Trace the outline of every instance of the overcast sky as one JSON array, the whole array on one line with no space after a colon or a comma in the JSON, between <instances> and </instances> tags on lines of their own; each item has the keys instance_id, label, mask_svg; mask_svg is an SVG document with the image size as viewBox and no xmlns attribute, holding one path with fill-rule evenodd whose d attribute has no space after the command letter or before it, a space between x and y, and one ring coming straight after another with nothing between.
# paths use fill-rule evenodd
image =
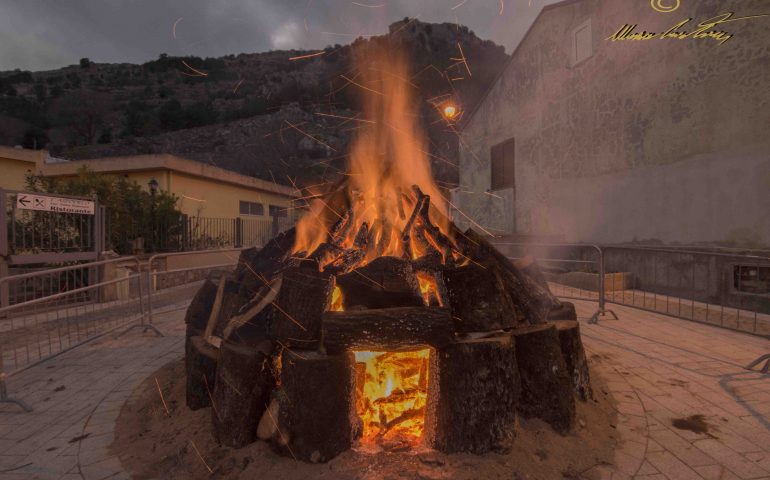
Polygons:
<instances>
[{"instance_id":1,"label":"overcast sky","mask_svg":"<svg viewBox=\"0 0 770 480\"><path fill-rule=\"evenodd\" d=\"M386 33L388 24L407 16L430 22L458 22L467 26L482 38L504 45L508 54L518 42L541 8L554 0L155 0L0 0L0 70L16 69L40 70L57 68L77 63L80 58L87 57L96 62L125 62L138 63L157 58L158 54L211 56L258 52L273 49L314 49L337 43L348 43L358 35L376 35ZM171 30L175 24L176 39Z\"/></svg>"}]
</instances>

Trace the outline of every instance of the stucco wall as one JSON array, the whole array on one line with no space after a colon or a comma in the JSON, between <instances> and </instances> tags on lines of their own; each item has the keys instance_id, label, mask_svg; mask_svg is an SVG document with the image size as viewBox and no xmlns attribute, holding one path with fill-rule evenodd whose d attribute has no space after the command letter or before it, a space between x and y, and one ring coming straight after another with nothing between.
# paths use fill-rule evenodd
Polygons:
<instances>
[{"instance_id":1,"label":"stucco wall","mask_svg":"<svg viewBox=\"0 0 770 480\"><path fill-rule=\"evenodd\" d=\"M458 199L461 210L480 223L503 231L539 235L563 235L566 240L608 242L655 239L671 242L720 241L742 240L756 244L770 244L770 86L770 17L726 23L719 28L735 35L722 46L712 39L664 40L612 42L605 40L624 24L638 24L637 30L662 32L688 17L696 19L683 29L727 11L734 11L736 17L770 12L770 6L765 0L683 1L678 11L664 15L651 10L649 2L634 0L583 0L545 9L515 53L511 63L463 130L463 143L470 148L461 149L461 184L466 192ZM516 189L510 194L486 193L490 185L490 147L514 136L516 143ZM590 18L594 56L571 66L572 31ZM513 208L514 215L500 214Z\"/></svg>"},{"instance_id":2,"label":"stucco wall","mask_svg":"<svg viewBox=\"0 0 770 480\"><path fill-rule=\"evenodd\" d=\"M35 172L37 163L48 153L41 150L36 151L32 150L0 147L0 188L15 190L25 190L26 184L26 176L28 172Z\"/></svg>"}]
</instances>

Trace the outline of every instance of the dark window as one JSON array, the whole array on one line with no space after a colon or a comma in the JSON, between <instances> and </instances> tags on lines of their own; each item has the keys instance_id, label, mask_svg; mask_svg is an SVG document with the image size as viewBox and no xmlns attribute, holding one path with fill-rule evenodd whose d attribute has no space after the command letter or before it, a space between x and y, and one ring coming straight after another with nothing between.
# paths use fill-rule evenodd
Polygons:
<instances>
[{"instance_id":1,"label":"dark window","mask_svg":"<svg viewBox=\"0 0 770 480\"><path fill-rule=\"evenodd\" d=\"M734 265L734 287L735 291L758 294L770 294L770 266L766 266Z\"/></svg>"},{"instance_id":2,"label":"dark window","mask_svg":"<svg viewBox=\"0 0 770 480\"><path fill-rule=\"evenodd\" d=\"M239 213L242 215L252 215L259 216L264 215L264 208L262 204L254 202L240 201L239 204Z\"/></svg>"},{"instance_id":3,"label":"dark window","mask_svg":"<svg viewBox=\"0 0 770 480\"><path fill-rule=\"evenodd\" d=\"M513 188L515 185L515 144L513 138L496 145L491 148L491 190L498 190L508 188Z\"/></svg>"},{"instance_id":4,"label":"dark window","mask_svg":"<svg viewBox=\"0 0 770 480\"><path fill-rule=\"evenodd\" d=\"M287 208L285 207L270 205L269 208L269 212L270 216L283 218L288 216L287 212Z\"/></svg>"}]
</instances>

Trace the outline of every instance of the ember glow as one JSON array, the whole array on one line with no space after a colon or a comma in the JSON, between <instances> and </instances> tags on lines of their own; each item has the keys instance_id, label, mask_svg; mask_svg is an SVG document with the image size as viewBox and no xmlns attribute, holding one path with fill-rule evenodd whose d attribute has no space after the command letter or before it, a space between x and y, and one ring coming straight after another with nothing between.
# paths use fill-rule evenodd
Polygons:
<instances>
[{"instance_id":1,"label":"ember glow","mask_svg":"<svg viewBox=\"0 0 770 480\"><path fill-rule=\"evenodd\" d=\"M447 105L444 109L443 111L445 118L451 121L452 120L457 116L457 108L453 105Z\"/></svg>"},{"instance_id":2,"label":"ember glow","mask_svg":"<svg viewBox=\"0 0 770 480\"><path fill-rule=\"evenodd\" d=\"M427 253L430 238L412 238L405 243L401 235L420 219L409 219L418 200L411 186L416 185L430 198L430 220L445 235L447 227L445 217L434 213L446 211L443 199L432 178L427 143L418 120L419 105L415 100L416 92L408 80L410 78L405 57L397 52L389 51L367 52L358 63L359 74L346 87L355 90L362 96L363 118L373 122L360 130L353 143L350 154L348 180L343 196L344 201L326 201L319 199L311 204L310 210L298 223L294 253L309 255L325 243L333 243L345 249L359 247L364 253L355 266L362 266L377 257L387 255L416 258ZM321 259L322 266L333 264L340 248Z\"/></svg>"},{"instance_id":3,"label":"ember glow","mask_svg":"<svg viewBox=\"0 0 770 480\"><path fill-rule=\"evenodd\" d=\"M383 352L361 351L355 352L356 366L356 387L357 395L356 410L363 423L363 432L360 445L365 448L385 448L390 450L398 448L411 448L417 446L422 440L427 397L429 349L409 352Z\"/></svg>"}]
</instances>

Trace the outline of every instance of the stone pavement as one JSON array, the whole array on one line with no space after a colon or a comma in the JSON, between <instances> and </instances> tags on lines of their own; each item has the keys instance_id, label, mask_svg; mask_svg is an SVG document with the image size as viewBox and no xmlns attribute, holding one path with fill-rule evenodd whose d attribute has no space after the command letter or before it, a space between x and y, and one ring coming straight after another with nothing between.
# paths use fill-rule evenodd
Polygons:
<instances>
[{"instance_id":1,"label":"stone pavement","mask_svg":"<svg viewBox=\"0 0 770 480\"><path fill-rule=\"evenodd\" d=\"M618 430L622 440L612 465L597 466L582 475L587 478L654 480L770 479L770 376L743 370L743 366L762 354L770 353L770 340L624 307L612 306L621 320L601 320L598 325L581 324L583 338L594 372L603 376L618 405ZM157 368L183 355L183 309L156 316L156 324L167 336L160 339L134 331L120 338L104 337L34 367L9 379L10 393L30 403L36 410L30 415L5 405L0 406L0 480L44 479L91 480L130 478L108 451L119 410L137 386ZM583 320L595 311L595 303L577 302L578 312Z\"/></svg>"}]
</instances>

